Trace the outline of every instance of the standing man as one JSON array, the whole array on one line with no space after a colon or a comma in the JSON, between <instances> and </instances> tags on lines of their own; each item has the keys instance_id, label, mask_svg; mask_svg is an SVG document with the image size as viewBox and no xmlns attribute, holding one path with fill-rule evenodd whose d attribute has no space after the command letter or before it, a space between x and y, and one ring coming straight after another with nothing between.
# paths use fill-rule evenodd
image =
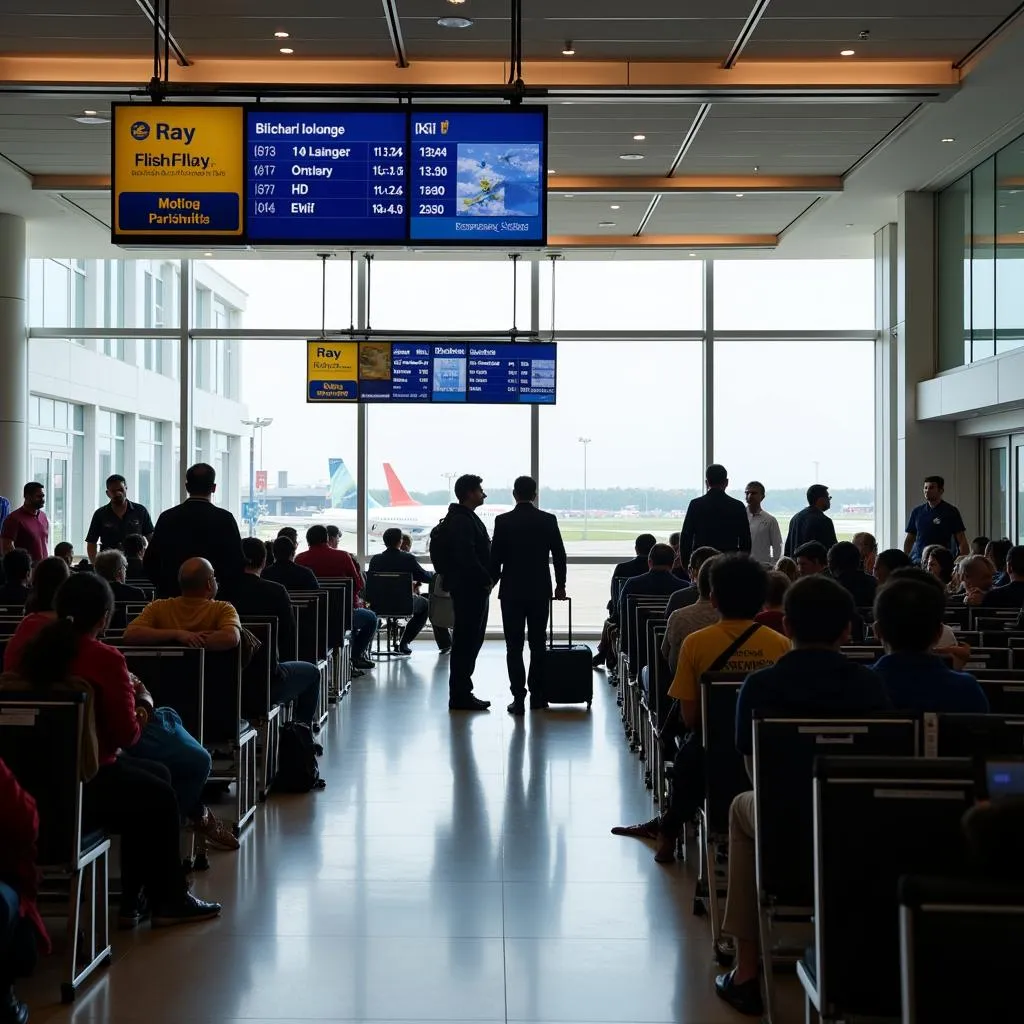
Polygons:
<instances>
[{"instance_id":1,"label":"standing man","mask_svg":"<svg viewBox=\"0 0 1024 1024\"><path fill-rule=\"evenodd\" d=\"M751 537L751 556L763 565L770 567L783 555L783 545L780 527L776 518L763 510L762 505L766 492L763 484L758 481L751 481L745 489L746 508Z\"/></svg>"},{"instance_id":2,"label":"standing man","mask_svg":"<svg viewBox=\"0 0 1024 1024\"><path fill-rule=\"evenodd\" d=\"M124 476L115 473L106 479L106 494L110 500L108 504L97 509L94 513L86 537L88 560L94 564L99 549L123 548L125 537L131 534L139 534L150 540L154 530L150 514L144 505L130 502L127 498L126 483Z\"/></svg>"},{"instance_id":3,"label":"standing man","mask_svg":"<svg viewBox=\"0 0 1024 1024\"><path fill-rule=\"evenodd\" d=\"M43 509L45 502L44 486L38 482L28 482L23 489L23 504L8 515L0 531L0 556L17 547L27 551L32 562L37 563L48 556L49 522Z\"/></svg>"},{"instance_id":4,"label":"standing man","mask_svg":"<svg viewBox=\"0 0 1024 1024\"><path fill-rule=\"evenodd\" d=\"M221 585L230 586L244 571L241 538L236 520L230 512L213 504L212 497L216 490L215 469L208 464L198 463L187 469L185 484L188 497L184 502L161 513L144 556L143 564L148 577L155 586L158 598L179 596L179 571L184 563L191 558L205 559L210 562Z\"/></svg>"},{"instance_id":5,"label":"standing man","mask_svg":"<svg viewBox=\"0 0 1024 1024\"><path fill-rule=\"evenodd\" d=\"M490 573L490 541L486 528L475 512L486 500L481 477L466 473L456 480L454 490L457 501L450 504L447 515L431 534L430 552L435 569L442 575L444 588L451 594L454 616L454 624L449 677L449 710L487 710L491 702L474 697L472 677L485 634L490 593L494 583Z\"/></svg>"},{"instance_id":6,"label":"standing man","mask_svg":"<svg viewBox=\"0 0 1024 1024\"><path fill-rule=\"evenodd\" d=\"M694 499L689 503L682 528L678 556L681 564L687 564L691 553L696 547L709 546L722 553L751 551L751 534L746 509L742 503L726 494L729 481L726 468L718 464L711 464L706 471L707 494Z\"/></svg>"},{"instance_id":7,"label":"standing man","mask_svg":"<svg viewBox=\"0 0 1024 1024\"><path fill-rule=\"evenodd\" d=\"M785 545L785 555L795 557L795 551L807 542L816 541L824 546L826 553L838 541L832 520L824 513L830 509L831 501L828 486L816 484L808 488L806 493L807 507L796 513L790 522L789 529Z\"/></svg>"},{"instance_id":8,"label":"standing man","mask_svg":"<svg viewBox=\"0 0 1024 1024\"><path fill-rule=\"evenodd\" d=\"M525 700L528 686L531 711L548 707L540 685L541 666L545 648L545 636L552 593L548 556L554 560L555 580L554 596L556 600L566 600L567 559L556 516L536 508L537 482L529 476L521 476L514 482L513 495L517 505L514 510L496 517L490 557L490 576L500 583L499 596L506 649L506 659L513 701L506 709L511 715L525 714ZM530 650L530 668L528 677L523 660L524 640L527 636Z\"/></svg>"},{"instance_id":9,"label":"standing man","mask_svg":"<svg viewBox=\"0 0 1024 1024\"><path fill-rule=\"evenodd\" d=\"M944 478L937 475L925 477L923 490L925 502L912 510L908 518L903 549L910 557L914 564L920 564L922 551L929 545L935 544L954 552L953 543L955 539L960 556L969 554L970 548L961 514L957 508L943 500L944 488Z\"/></svg>"}]
</instances>

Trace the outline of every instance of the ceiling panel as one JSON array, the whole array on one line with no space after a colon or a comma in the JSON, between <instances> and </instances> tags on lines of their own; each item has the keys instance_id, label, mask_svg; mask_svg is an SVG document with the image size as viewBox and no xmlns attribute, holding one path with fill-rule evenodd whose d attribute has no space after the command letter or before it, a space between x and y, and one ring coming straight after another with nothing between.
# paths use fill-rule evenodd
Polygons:
<instances>
[{"instance_id":1,"label":"ceiling panel","mask_svg":"<svg viewBox=\"0 0 1024 1024\"><path fill-rule=\"evenodd\" d=\"M715 233L738 234L777 234L814 203L814 196L764 196L748 195L741 199L730 196L691 196L663 196L645 228L645 234L696 234Z\"/></svg>"},{"instance_id":2,"label":"ceiling panel","mask_svg":"<svg viewBox=\"0 0 1024 1024\"><path fill-rule=\"evenodd\" d=\"M549 234L554 235L600 234L605 233L615 235L632 234L639 225L652 197L651 195L609 196L577 196L571 199L564 196L552 195L548 204ZM619 206L618 210L611 209L613 205ZM614 226L600 227L601 223Z\"/></svg>"}]
</instances>

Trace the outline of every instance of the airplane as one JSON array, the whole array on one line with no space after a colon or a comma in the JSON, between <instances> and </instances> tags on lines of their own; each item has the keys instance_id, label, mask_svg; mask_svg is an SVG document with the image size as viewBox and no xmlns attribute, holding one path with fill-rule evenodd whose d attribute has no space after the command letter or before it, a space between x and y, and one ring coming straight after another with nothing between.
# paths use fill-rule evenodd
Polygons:
<instances>
[{"instance_id":1,"label":"airplane","mask_svg":"<svg viewBox=\"0 0 1024 1024\"><path fill-rule=\"evenodd\" d=\"M389 507L371 515L371 519L378 517L384 518L394 513L407 519L430 524L427 532L447 514L448 505L423 505L411 498L390 463L385 463L384 467L389 493ZM495 517L511 510L512 506L486 503L477 510L477 516L492 530Z\"/></svg>"}]
</instances>

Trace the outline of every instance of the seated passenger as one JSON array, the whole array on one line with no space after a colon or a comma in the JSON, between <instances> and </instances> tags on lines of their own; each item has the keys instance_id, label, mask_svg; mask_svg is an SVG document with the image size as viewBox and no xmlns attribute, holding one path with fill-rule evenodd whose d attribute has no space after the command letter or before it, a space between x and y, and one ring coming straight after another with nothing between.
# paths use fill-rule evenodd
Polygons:
<instances>
[{"instance_id":1,"label":"seated passenger","mask_svg":"<svg viewBox=\"0 0 1024 1024\"><path fill-rule=\"evenodd\" d=\"M28 552L19 548L15 548L5 553L2 559L4 577L6 581L0 588L0 606L11 606L24 605L29 593L29 580L32 564Z\"/></svg>"},{"instance_id":2,"label":"seated passenger","mask_svg":"<svg viewBox=\"0 0 1024 1024\"><path fill-rule=\"evenodd\" d=\"M115 548L102 551L95 557L94 570L109 583L114 597L115 605L115 612L110 623L110 628L115 630L124 629L127 623L127 614L122 602L146 603L148 598L145 592L138 588L126 584L127 559L121 550Z\"/></svg>"},{"instance_id":3,"label":"seated passenger","mask_svg":"<svg viewBox=\"0 0 1024 1024\"><path fill-rule=\"evenodd\" d=\"M692 550L687 563L687 575L690 585L681 587L671 595L666 611L667 616L671 616L676 610L689 606L697 602L700 596L697 583L700 570L705 563L719 554L717 549L707 546L702 546Z\"/></svg>"},{"instance_id":4,"label":"seated passenger","mask_svg":"<svg viewBox=\"0 0 1024 1024\"><path fill-rule=\"evenodd\" d=\"M417 584L429 584L434 574L425 570L418 560L412 554L401 549L403 532L397 528L390 528L383 533L384 551L373 556L370 560L368 568L369 573L380 572L411 573L415 590ZM413 615L408 621L400 641L399 652L407 656L412 654L410 645L422 629L428 618L429 603L426 598L416 595L413 600ZM436 627L433 632L439 650L446 650L451 646L450 630Z\"/></svg>"},{"instance_id":5,"label":"seated passenger","mask_svg":"<svg viewBox=\"0 0 1024 1024\"><path fill-rule=\"evenodd\" d=\"M900 549L890 548L882 551L876 557L873 573L879 585L883 584L890 574L894 571L912 566L911 557Z\"/></svg>"},{"instance_id":6,"label":"seated passenger","mask_svg":"<svg viewBox=\"0 0 1024 1024\"><path fill-rule=\"evenodd\" d=\"M65 561L69 568L73 568L74 564L74 551L73 546L70 542L64 541L55 545L52 555Z\"/></svg>"},{"instance_id":7,"label":"seated passenger","mask_svg":"<svg viewBox=\"0 0 1024 1024\"><path fill-rule=\"evenodd\" d=\"M297 549L298 541L298 533L296 528L289 526L284 526L279 529L277 537L287 537Z\"/></svg>"},{"instance_id":8,"label":"seated passenger","mask_svg":"<svg viewBox=\"0 0 1024 1024\"><path fill-rule=\"evenodd\" d=\"M755 710L767 710L804 715L864 714L888 709L889 703L882 681L868 668L850 661L839 652L848 639L854 607L850 594L836 582L819 574L796 581L787 591L784 602L785 627L794 647L772 666L749 674L739 693L736 714L736 744L752 775L753 737L752 724ZM755 857L754 792L739 793L730 807L728 875L728 895L722 931L736 939L736 967L716 978L716 993L741 1013L759 1016L763 1011L759 979L759 928Z\"/></svg>"},{"instance_id":9,"label":"seated passenger","mask_svg":"<svg viewBox=\"0 0 1024 1024\"><path fill-rule=\"evenodd\" d=\"M687 567L682 564L679 554L681 533L677 531L670 534L668 542L674 553L673 572L677 577L688 583L691 582L689 578Z\"/></svg>"},{"instance_id":10,"label":"seated passenger","mask_svg":"<svg viewBox=\"0 0 1024 1024\"><path fill-rule=\"evenodd\" d=\"M145 536L141 534L130 534L124 537L122 549L126 559L126 568L125 575L126 581L137 581L145 583L149 582L143 567L143 557L148 543Z\"/></svg>"},{"instance_id":11,"label":"seated passenger","mask_svg":"<svg viewBox=\"0 0 1024 1024\"><path fill-rule=\"evenodd\" d=\"M623 582L627 579L644 574L648 571L648 557L650 550L656 542L656 538L650 534L642 534L637 537L634 544L635 556L627 561L617 564L612 574L610 586L611 596L607 604L608 616L603 628L601 637L593 663L594 668L614 668L614 649L613 636L616 619L618 593Z\"/></svg>"},{"instance_id":12,"label":"seated passenger","mask_svg":"<svg viewBox=\"0 0 1024 1024\"><path fill-rule=\"evenodd\" d=\"M55 598L54 617L29 615L9 642L5 654L5 670L14 670L34 689L45 691L74 677L90 684L94 693L99 769L83 788L83 817L90 827L100 826L121 836L122 924L132 925L149 913L154 927L212 918L220 913L221 905L198 899L189 892L179 852L180 805L166 765L118 752L134 750L153 712L149 694L129 674L123 653L99 641L114 607L109 585L95 573L76 573L59 587Z\"/></svg>"},{"instance_id":13,"label":"seated passenger","mask_svg":"<svg viewBox=\"0 0 1024 1024\"><path fill-rule=\"evenodd\" d=\"M328 539L327 542L329 547L336 550L340 549L342 533L339 527L333 524L328 524L326 527Z\"/></svg>"},{"instance_id":14,"label":"seated passenger","mask_svg":"<svg viewBox=\"0 0 1024 1024\"><path fill-rule=\"evenodd\" d=\"M877 583L875 578L859 568L862 555L852 542L840 541L828 553L828 566L830 575L851 594L856 608L870 608L873 604Z\"/></svg>"},{"instance_id":15,"label":"seated passenger","mask_svg":"<svg viewBox=\"0 0 1024 1024\"><path fill-rule=\"evenodd\" d=\"M996 576L993 582L993 586L1003 586L1008 580L1005 571L1006 558L1013 544L1009 539L1005 538L990 541L986 547L984 554L996 568Z\"/></svg>"},{"instance_id":16,"label":"seated passenger","mask_svg":"<svg viewBox=\"0 0 1024 1024\"><path fill-rule=\"evenodd\" d=\"M246 565L244 574L224 597L233 604L240 616L267 616L276 618L278 624L277 645L271 652L271 702L283 704L295 700L295 719L311 727L316 716L320 693L320 672L315 664L293 660L296 649L295 626L288 592L282 585L260 577L265 565L266 546L258 538L249 537L242 540L242 547ZM279 661L280 651L286 652L286 660Z\"/></svg>"},{"instance_id":17,"label":"seated passenger","mask_svg":"<svg viewBox=\"0 0 1024 1024\"><path fill-rule=\"evenodd\" d=\"M984 536L980 536L973 539L971 542L970 554L975 554L984 555L987 547L991 542L989 538Z\"/></svg>"},{"instance_id":18,"label":"seated passenger","mask_svg":"<svg viewBox=\"0 0 1024 1024\"><path fill-rule=\"evenodd\" d=\"M824 545L817 541L809 541L796 548L793 557L796 562L798 571L798 577L802 578L826 572L828 560L828 552Z\"/></svg>"},{"instance_id":19,"label":"seated passenger","mask_svg":"<svg viewBox=\"0 0 1024 1024\"><path fill-rule=\"evenodd\" d=\"M672 565L675 557L671 548L666 544L655 544L648 555L648 570L645 574L627 579L621 587L615 621L621 624L626 613L628 596L633 595L663 595L667 597L686 585L672 573Z\"/></svg>"},{"instance_id":20,"label":"seated passenger","mask_svg":"<svg viewBox=\"0 0 1024 1024\"><path fill-rule=\"evenodd\" d=\"M775 562L774 570L783 573L792 583L799 577L799 570L797 564L794 559L788 556L783 556Z\"/></svg>"},{"instance_id":21,"label":"seated passenger","mask_svg":"<svg viewBox=\"0 0 1024 1024\"><path fill-rule=\"evenodd\" d=\"M791 579L786 573L776 570L768 572L768 589L763 610L755 616L755 620L785 636L785 630L783 624L783 605L785 595L791 585Z\"/></svg>"},{"instance_id":22,"label":"seated passenger","mask_svg":"<svg viewBox=\"0 0 1024 1024\"><path fill-rule=\"evenodd\" d=\"M935 544L923 548L920 565L942 582L948 593L952 594L960 588L952 582L955 566L955 561L951 552L947 549ZM966 557L963 561L967 561Z\"/></svg>"},{"instance_id":23,"label":"seated passenger","mask_svg":"<svg viewBox=\"0 0 1024 1024\"><path fill-rule=\"evenodd\" d=\"M856 532L851 541L858 550L860 557L859 569L870 575L873 571L878 552L878 546L875 537L867 532Z\"/></svg>"},{"instance_id":24,"label":"seated passenger","mask_svg":"<svg viewBox=\"0 0 1024 1024\"><path fill-rule=\"evenodd\" d=\"M1017 545L1011 548L1006 559L1006 572L1009 582L999 586L994 586L982 596L980 603L983 607L1022 609L1024 605L1024 546ZM974 604L976 600L968 599L965 603Z\"/></svg>"},{"instance_id":25,"label":"seated passenger","mask_svg":"<svg viewBox=\"0 0 1024 1024\"><path fill-rule=\"evenodd\" d=\"M721 614L721 621L689 635L683 642L669 696L678 700L685 733L682 745L673 758L671 803L662 816L639 825L612 828L613 834L656 840L658 844L655 860L661 863L673 861L675 844L685 823L693 818L704 797L703 752L700 728L700 679L705 673L726 672L748 672L774 663L790 649L790 640L753 620L762 608L767 591L767 573L761 565L744 553L717 556L710 565L711 601Z\"/></svg>"},{"instance_id":26,"label":"seated passenger","mask_svg":"<svg viewBox=\"0 0 1024 1024\"><path fill-rule=\"evenodd\" d=\"M975 606L983 605L987 596L993 588L996 575L996 566L985 556L969 555L961 559L958 569L958 573L961 585L957 592L949 596L948 586L946 592L950 601L954 603ZM929 566L929 570L936 574Z\"/></svg>"},{"instance_id":27,"label":"seated passenger","mask_svg":"<svg viewBox=\"0 0 1024 1024\"><path fill-rule=\"evenodd\" d=\"M52 610L56 593L60 586L71 574L66 562L62 559L52 555L36 564L32 573L32 584L25 605L25 615L39 614L51 620L56 617Z\"/></svg>"},{"instance_id":28,"label":"seated passenger","mask_svg":"<svg viewBox=\"0 0 1024 1024\"><path fill-rule=\"evenodd\" d=\"M666 660L670 670L674 676L681 647L687 636L696 631L719 621L720 617L718 610L711 602L711 571L714 561L714 557L706 559L701 565L697 577L698 600L692 604L674 611L668 616L665 636L662 645L662 653ZM712 550L707 548L698 550Z\"/></svg>"},{"instance_id":29,"label":"seated passenger","mask_svg":"<svg viewBox=\"0 0 1024 1024\"><path fill-rule=\"evenodd\" d=\"M902 570L880 588L875 601L875 634L887 652L872 668L881 677L895 709L923 712L989 713L989 701L973 675L948 668L934 650L942 638L946 603L944 591L933 577L910 576L910 570Z\"/></svg>"},{"instance_id":30,"label":"seated passenger","mask_svg":"<svg viewBox=\"0 0 1024 1024\"><path fill-rule=\"evenodd\" d=\"M353 614L351 636L353 667L360 670L374 669L375 663L366 655L377 628L377 615L365 606L363 598L364 582L362 575L352 556L347 552L329 547L327 529L318 523L306 531L307 550L296 557L296 564L309 569L319 578L348 578L353 580Z\"/></svg>"},{"instance_id":31,"label":"seated passenger","mask_svg":"<svg viewBox=\"0 0 1024 1024\"><path fill-rule=\"evenodd\" d=\"M309 568L295 564L296 543L286 536L280 534L273 542L273 559L269 561L263 573L263 577L284 587L290 591L307 591L320 589L319 583L314 573Z\"/></svg>"},{"instance_id":32,"label":"seated passenger","mask_svg":"<svg viewBox=\"0 0 1024 1024\"><path fill-rule=\"evenodd\" d=\"M33 973L38 946L45 952L50 952L50 941L37 906L38 882L36 859L39 819L35 799L22 786L0 758L0 819L3 823L4 842L0 846L0 1020L5 1024L25 1024L28 1020L28 1007L16 997L15 984L17 979L28 977Z\"/></svg>"}]
</instances>

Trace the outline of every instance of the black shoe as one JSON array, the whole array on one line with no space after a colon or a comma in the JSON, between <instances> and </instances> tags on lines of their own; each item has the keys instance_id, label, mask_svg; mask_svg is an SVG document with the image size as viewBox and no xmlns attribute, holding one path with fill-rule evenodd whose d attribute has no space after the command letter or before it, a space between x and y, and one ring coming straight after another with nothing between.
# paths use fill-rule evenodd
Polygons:
<instances>
[{"instance_id":1,"label":"black shoe","mask_svg":"<svg viewBox=\"0 0 1024 1024\"><path fill-rule=\"evenodd\" d=\"M741 1014L760 1017L763 1013L763 1004L759 977L755 977L739 985L734 981L735 969L727 973L717 976L715 982L716 994Z\"/></svg>"},{"instance_id":2,"label":"black shoe","mask_svg":"<svg viewBox=\"0 0 1024 1024\"><path fill-rule=\"evenodd\" d=\"M451 648L449 645L448 647L444 647L439 649L439 656L442 656L450 654Z\"/></svg>"},{"instance_id":3,"label":"black shoe","mask_svg":"<svg viewBox=\"0 0 1024 1024\"><path fill-rule=\"evenodd\" d=\"M549 705L547 701L542 699L530 699L530 711L549 709Z\"/></svg>"},{"instance_id":4,"label":"black shoe","mask_svg":"<svg viewBox=\"0 0 1024 1024\"><path fill-rule=\"evenodd\" d=\"M350 673L351 678L359 678L363 677L366 673L365 672L355 668L353 668Z\"/></svg>"},{"instance_id":5,"label":"black shoe","mask_svg":"<svg viewBox=\"0 0 1024 1024\"><path fill-rule=\"evenodd\" d=\"M489 709L491 702L477 698L471 694L457 699L450 699L449 704L449 710L474 711L480 711Z\"/></svg>"},{"instance_id":6,"label":"black shoe","mask_svg":"<svg viewBox=\"0 0 1024 1024\"><path fill-rule=\"evenodd\" d=\"M118 916L118 926L120 930L132 930L140 924L150 919L151 911L144 894L139 893L134 896L123 894ZM2 1015L0 1015L0 1024L5 1024Z\"/></svg>"},{"instance_id":7,"label":"black shoe","mask_svg":"<svg viewBox=\"0 0 1024 1024\"><path fill-rule=\"evenodd\" d=\"M592 667L595 669L601 669L606 668L606 659L604 655L597 655L592 660Z\"/></svg>"},{"instance_id":8,"label":"black shoe","mask_svg":"<svg viewBox=\"0 0 1024 1024\"><path fill-rule=\"evenodd\" d=\"M397 653L402 656L407 657L412 656L412 650L408 644L401 644L398 648Z\"/></svg>"},{"instance_id":9,"label":"black shoe","mask_svg":"<svg viewBox=\"0 0 1024 1024\"><path fill-rule=\"evenodd\" d=\"M515 700L507 706L507 712L513 715L525 715L525 703L523 699L519 699Z\"/></svg>"},{"instance_id":10,"label":"black shoe","mask_svg":"<svg viewBox=\"0 0 1024 1024\"><path fill-rule=\"evenodd\" d=\"M376 667L376 663L368 658L366 657L361 657L357 658L353 658L352 663L353 667L360 670L369 670Z\"/></svg>"},{"instance_id":11,"label":"black shoe","mask_svg":"<svg viewBox=\"0 0 1024 1024\"><path fill-rule=\"evenodd\" d=\"M29 1010L27 1004L18 1000L13 984L0 989L0 1024L27 1024L29 1017Z\"/></svg>"},{"instance_id":12,"label":"black shoe","mask_svg":"<svg viewBox=\"0 0 1024 1024\"><path fill-rule=\"evenodd\" d=\"M204 901L196 897L191 893L186 893L176 902L161 909L153 914L152 923L153 928L164 927L212 919L220 914L222 907L220 903Z\"/></svg>"}]
</instances>

